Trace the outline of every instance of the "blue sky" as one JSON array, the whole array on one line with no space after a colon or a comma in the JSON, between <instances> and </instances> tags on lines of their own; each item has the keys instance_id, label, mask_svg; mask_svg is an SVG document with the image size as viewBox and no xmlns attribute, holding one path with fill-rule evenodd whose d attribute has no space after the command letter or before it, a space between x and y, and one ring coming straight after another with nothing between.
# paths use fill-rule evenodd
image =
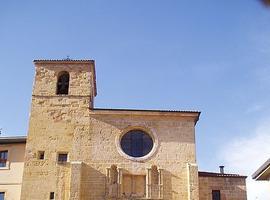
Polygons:
<instances>
[{"instance_id":1,"label":"blue sky","mask_svg":"<svg viewBox=\"0 0 270 200\"><path fill-rule=\"evenodd\" d=\"M96 63L98 94L95 107L110 108L169 109L184 110L201 110L202 114L196 129L197 157L200 170L217 170L218 165L224 164L230 172L251 174L269 155L263 152L249 171L233 165L237 160L230 160L235 152L242 152L243 147L253 141L255 146L254 152L261 152L261 145L256 142L261 135L268 135L268 128L270 105L270 9L265 8L257 0L228 0L224 1L202 0L193 1L187 0L170 1L150 0L124 0L52 1L11 1L0 1L0 92L0 125L3 129L3 135L25 135L27 131L33 77L34 73L32 59L61 59L69 56L74 59L95 59ZM248 164L250 155L241 155L241 159Z\"/></svg>"}]
</instances>

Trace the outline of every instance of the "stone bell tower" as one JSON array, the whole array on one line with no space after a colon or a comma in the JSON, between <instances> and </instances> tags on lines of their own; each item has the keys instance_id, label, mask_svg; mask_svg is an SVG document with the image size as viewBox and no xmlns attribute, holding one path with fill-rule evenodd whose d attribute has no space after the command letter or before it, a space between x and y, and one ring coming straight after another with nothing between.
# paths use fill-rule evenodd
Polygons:
<instances>
[{"instance_id":1,"label":"stone bell tower","mask_svg":"<svg viewBox=\"0 0 270 200\"><path fill-rule=\"evenodd\" d=\"M42 98L51 99L79 99L77 98L83 99L88 102L89 107L93 109L94 102L94 98L97 94L96 90L95 73L95 64L93 60L75 60L68 59L64 60L34 60L35 67L36 71L33 92L33 100ZM35 104L34 100L32 103Z\"/></svg>"},{"instance_id":2,"label":"stone bell tower","mask_svg":"<svg viewBox=\"0 0 270 200\"><path fill-rule=\"evenodd\" d=\"M24 200L33 199L37 200L52 199L72 199L71 197L76 195L77 188L73 188L73 182L77 179L71 174L76 174L76 164L80 155L78 148L80 145L79 139L81 134L86 134L90 132L89 117L89 109L92 109L94 105L94 98L97 94L95 76L95 64L93 60L75 60L68 59L64 60L34 60L35 68L35 77L32 96L32 101L26 149L24 172L21 199ZM68 161L64 165L62 161Z\"/></svg>"}]
</instances>

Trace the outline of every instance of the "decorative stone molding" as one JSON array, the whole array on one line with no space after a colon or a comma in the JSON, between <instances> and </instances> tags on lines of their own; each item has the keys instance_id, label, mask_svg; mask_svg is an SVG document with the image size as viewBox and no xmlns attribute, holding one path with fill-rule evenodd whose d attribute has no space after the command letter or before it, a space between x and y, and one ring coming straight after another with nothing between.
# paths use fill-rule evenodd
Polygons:
<instances>
[{"instance_id":1,"label":"decorative stone molding","mask_svg":"<svg viewBox=\"0 0 270 200\"><path fill-rule=\"evenodd\" d=\"M157 166L152 166L151 168L147 168L146 173L146 199L163 199L163 170L160 168L155 167ZM157 178L157 182L153 180L155 175L156 172L158 177Z\"/></svg>"},{"instance_id":2,"label":"decorative stone molding","mask_svg":"<svg viewBox=\"0 0 270 200\"><path fill-rule=\"evenodd\" d=\"M107 168L106 179L106 197L110 199L111 198L118 198L121 196L122 186L122 172L121 168L117 168L117 166L115 165L113 165L109 168Z\"/></svg>"}]
</instances>

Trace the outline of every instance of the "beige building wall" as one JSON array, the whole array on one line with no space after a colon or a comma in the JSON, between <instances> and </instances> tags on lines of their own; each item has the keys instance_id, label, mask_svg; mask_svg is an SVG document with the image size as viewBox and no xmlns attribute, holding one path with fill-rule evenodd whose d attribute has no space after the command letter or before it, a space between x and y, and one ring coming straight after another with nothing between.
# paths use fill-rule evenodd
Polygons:
<instances>
[{"instance_id":1,"label":"beige building wall","mask_svg":"<svg viewBox=\"0 0 270 200\"><path fill-rule=\"evenodd\" d=\"M95 93L95 84L94 63L90 61L36 61L36 74L32 100L32 104L27 145L26 149L25 164L21 199L26 200L30 199L41 200L49 199L50 192L55 192L55 199L82 199L102 200L107 199L119 199L123 191L128 191L130 182L145 184L145 191L138 185L137 191L146 193L148 199L154 199L154 195L159 196L163 199L168 200L184 199L191 200L198 200L198 173L195 152L195 124L198 119L199 112L170 112L92 109ZM141 129L150 134L154 139L154 149L147 158L139 160L132 159L124 155L119 146L119 140L124 133L132 129ZM70 75L70 84L69 95L55 95L57 77L60 71L68 71ZM153 165L157 167L159 178L157 187L150 183ZM68 153L68 163L64 164L57 163L57 155L63 152ZM113 168L117 175L117 184L111 182ZM45 160L38 159L38 151L45 151Z\"/></svg>"},{"instance_id":2,"label":"beige building wall","mask_svg":"<svg viewBox=\"0 0 270 200\"><path fill-rule=\"evenodd\" d=\"M18 144L14 143L16 144L0 144L0 151L8 151L7 167L0 167L0 192L5 192L5 199L8 200L18 200L20 199L21 191L22 179L24 163L25 148L25 144Z\"/></svg>"},{"instance_id":3,"label":"beige building wall","mask_svg":"<svg viewBox=\"0 0 270 200\"><path fill-rule=\"evenodd\" d=\"M120 109L93 109L96 92L95 71L94 61L88 60L65 60L57 61L47 60L45 61L35 61L36 74L33 91L31 111L27 143L11 143L0 144L0 150L8 150L8 164L6 168L0 168L0 192L6 192L5 200L50 200L50 192L54 192L54 200L121 200L133 199L196 200L212 200L212 190L220 190L222 200L246 200L246 192L245 177L237 175L199 172L196 162L195 147L195 126L199 116L200 112L182 111L128 110ZM147 133L152 137L154 144L152 151L146 156L139 158L130 157L123 152L120 146L121 137L130 130L141 130ZM70 76L69 95L56 95L57 76L64 71L68 71ZM68 153L68 159L66 163L57 162L58 154ZM141 196L136 198L127 196L134 194Z\"/></svg>"},{"instance_id":4,"label":"beige building wall","mask_svg":"<svg viewBox=\"0 0 270 200\"><path fill-rule=\"evenodd\" d=\"M82 153L82 159L87 161L89 168L84 172L90 175L84 177L82 191L82 200L89 196L93 199L102 199L101 197L105 195L104 190L105 171L106 168L114 165L123 170L123 174L143 175L147 176L147 169L154 165L162 170L163 185L162 198L167 200L186 199L198 199L197 169L195 157L194 128L194 119L190 116L183 116L186 114L167 114L167 117L164 113L130 112L104 111L96 110L91 112L92 124L91 138L84 144L80 141L82 151L90 153ZM154 135L157 147L153 155L147 159L139 162L127 158L121 154L121 151L117 144L121 135L131 129L135 129L140 128ZM91 187L92 180L101 180L94 183L100 187ZM188 165L188 163L193 163L193 165Z\"/></svg>"},{"instance_id":5,"label":"beige building wall","mask_svg":"<svg viewBox=\"0 0 270 200\"><path fill-rule=\"evenodd\" d=\"M221 198L223 200L247 200L246 187L246 177L244 176L232 175L226 175L210 173L208 174L215 174L213 175L206 175L208 176L203 175L199 175L199 196L200 200L212 200L212 190L220 190Z\"/></svg>"}]
</instances>

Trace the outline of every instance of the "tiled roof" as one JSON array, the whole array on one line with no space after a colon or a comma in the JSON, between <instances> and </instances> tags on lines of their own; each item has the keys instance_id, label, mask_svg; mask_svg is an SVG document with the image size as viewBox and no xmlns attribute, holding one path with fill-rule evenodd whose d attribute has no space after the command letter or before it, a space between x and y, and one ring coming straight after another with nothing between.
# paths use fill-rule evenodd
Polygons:
<instances>
[{"instance_id":1,"label":"tiled roof","mask_svg":"<svg viewBox=\"0 0 270 200\"><path fill-rule=\"evenodd\" d=\"M37 59L33 61L34 63L49 62L60 62L75 63L79 63L83 62L87 63L91 62L92 64L94 61L95 60L85 59L72 59L66 58L68 59Z\"/></svg>"},{"instance_id":2,"label":"tiled roof","mask_svg":"<svg viewBox=\"0 0 270 200\"><path fill-rule=\"evenodd\" d=\"M90 110L94 111L93 114L132 114L137 115L135 114L142 115L140 114L153 115L159 115L159 113L162 113L162 115L177 115L178 117L178 114L188 117L196 117L195 120L195 125L199 119L201 112L197 111L190 111L172 110L160 110L134 109L114 109L108 108L110 109L104 108L95 108ZM95 112L96 111L98 112Z\"/></svg>"},{"instance_id":3,"label":"tiled roof","mask_svg":"<svg viewBox=\"0 0 270 200\"><path fill-rule=\"evenodd\" d=\"M199 171L198 174L199 172L199 177L222 177L237 178L247 178L247 176L243 176L238 174L229 174L223 173L225 174L219 173L209 172L205 172Z\"/></svg>"},{"instance_id":4,"label":"tiled roof","mask_svg":"<svg viewBox=\"0 0 270 200\"><path fill-rule=\"evenodd\" d=\"M0 144L5 144L20 143L26 143L26 141L27 137L25 136L12 136L10 137L0 137Z\"/></svg>"},{"instance_id":5,"label":"tiled roof","mask_svg":"<svg viewBox=\"0 0 270 200\"><path fill-rule=\"evenodd\" d=\"M109 109L105 108L95 108L92 110L97 110L112 111L132 111L147 112L168 112L183 113L196 113L200 114L202 112L198 111L182 110L161 110L155 109L157 110L153 109L119 109L107 108Z\"/></svg>"}]
</instances>

